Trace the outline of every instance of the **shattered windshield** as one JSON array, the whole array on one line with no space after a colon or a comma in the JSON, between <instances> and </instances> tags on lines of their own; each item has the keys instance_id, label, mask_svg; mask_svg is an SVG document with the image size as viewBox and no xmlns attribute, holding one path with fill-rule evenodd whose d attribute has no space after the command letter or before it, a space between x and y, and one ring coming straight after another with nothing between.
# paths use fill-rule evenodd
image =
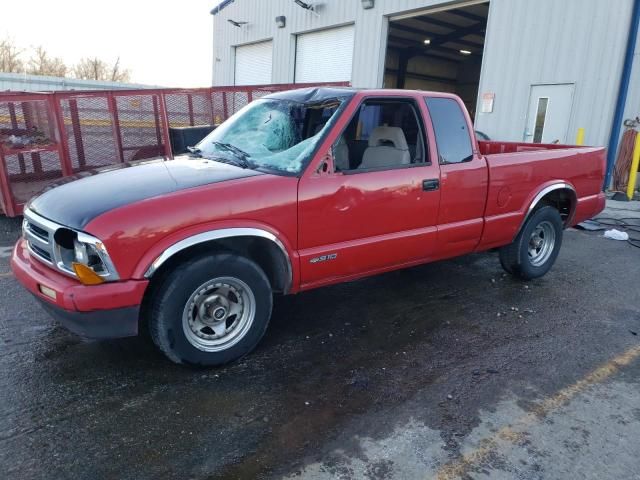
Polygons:
<instances>
[{"instance_id":1,"label":"shattered windshield","mask_svg":"<svg viewBox=\"0 0 640 480\"><path fill-rule=\"evenodd\" d=\"M267 169L295 173L299 173L338 110L342 103L339 99L328 100L318 103L305 103L276 99L262 99L249 104L216 129L196 146L195 151L205 157L239 163L246 167Z\"/></svg>"}]
</instances>

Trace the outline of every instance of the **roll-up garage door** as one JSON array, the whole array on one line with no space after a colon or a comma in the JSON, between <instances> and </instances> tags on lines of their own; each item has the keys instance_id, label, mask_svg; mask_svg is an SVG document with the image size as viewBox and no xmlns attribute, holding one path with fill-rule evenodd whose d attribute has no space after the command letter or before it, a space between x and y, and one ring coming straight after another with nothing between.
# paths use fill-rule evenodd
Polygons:
<instances>
[{"instance_id":1,"label":"roll-up garage door","mask_svg":"<svg viewBox=\"0 0 640 480\"><path fill-rule=\"evenodd\" d=\"M258 43L235 47L235 85L251 85L272 84L272 63L273 45L272 40Z\"/></svg>"},{"instance_id":2,"label":"roll-up garage door","mask_svg":"<svg viewBox=\"0 0 640 480\"><path fill-rule=\"evenodd\" d=\"M348 26L297 35L296 54L295 77L295 83L333 82L350 81L351 77L354 43L354 26Z\"/></svg>"}]
</instances>

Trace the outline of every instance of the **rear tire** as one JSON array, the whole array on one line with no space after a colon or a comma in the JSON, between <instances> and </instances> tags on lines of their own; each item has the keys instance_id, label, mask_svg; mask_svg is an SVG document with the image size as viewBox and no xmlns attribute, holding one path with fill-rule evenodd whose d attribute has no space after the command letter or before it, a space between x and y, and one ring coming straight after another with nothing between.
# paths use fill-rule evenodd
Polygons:
<instances>
[{"instance_id":1,"label":"rear tire","mask_svg":"<svg viewBox=\"0 0 640 480\"><path fill-rule=\"evenodd\" d=\"M501 264L505 271L523 280L530 280L544 276L552 267L556 260L561 247L564 227L559 212L554 207L545 206L535 211L527 220L513 243L500 249L499 255Z\"/></svg>"},{"instance_id":2,"label":"rear tire","mask_svg":"<svg viewBox=\"0 0 640 480\"><path fill-rule=\"evenodd\" d=\"M272 312L272 293L269 281L259 266L249 259L235 255L222 253L196 257L178 266L164 277L154 293L150 303L149 329L154 343L172 362L196 366L218 366L237 360L253 350L265 333Z\"/></svg>"}]
</instances>

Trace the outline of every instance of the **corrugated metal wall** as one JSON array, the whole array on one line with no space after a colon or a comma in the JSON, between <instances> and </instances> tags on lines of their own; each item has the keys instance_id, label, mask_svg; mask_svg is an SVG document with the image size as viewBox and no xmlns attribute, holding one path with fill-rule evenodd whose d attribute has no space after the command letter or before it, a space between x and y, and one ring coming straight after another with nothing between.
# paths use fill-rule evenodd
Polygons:
<instances>
[{"instance_id":1,"label":"corrugated metal wall","mask_svg":"<svg viewBox=\"0 0 640 480\"><path fill-rule=\"evenodd\" d=\"M293 83L295 58L295 38L292 34L316 30L339 25L353 23L358 10L362 10L360 0L329 1L322 7L318 16L297 6L292 0L242 0L233 3L214 16L214 55L213 70L214 86L234 85L234 46L246 44L264 40L273 39L273 74L272 83ZM276 27L275 16L286 15L287 27L281 29ZM248 25L237 27L227 22L228 19L239 21L248 21Z\"/></svg>"},{"instance_id":2,"label":"corrugated metal wall","mask_svg":"<svg viewBox=\"0 0 640 480\"><path fill-rule=\"evenodd\" d=\"M496 139L522 141L524 133L531 85L549 83L575 83L575 95L569 130L570 142L580 126L586 128L586 143L605 146L608 139L620 80L633 0L491 0L480 92L496 93L494 113L478 114L476 120L478 128ZM273 83L288 83L293 81L295 60L295 34L352 23L356 24L352 84L357 87L379 87L383 85L383 77L389 17L418 11L439 5L458 6L466 2L434 0L376 0L374 9L364 10L360 0L325 0L321 5L317 16L299 7L291 0L237 0L214 16L214 85L233 85L234 46L269 39L274 40ZM640 61L638 59L630 92L629 109L640 108ZM286 15L287 27L282 29L275 28L275 16ZM240 28L227 23L229 18L250 23Z\"/></svg>"},{"instance_id":3,"label":"corrugated metal wall","mask_svg":"<svg viewBox=\"0 0 640 480\"><path fill-rule=\"evenodd\" d=\"M445 3L441 0L377 0L373 9L364 10L360 0L326 0L318 6L318 16L296 5L293 0L237 0L214 16L214 46L213 85L234 85L234 46L272 39L274 43L273 83L292 83L294 78L295 54L295 34L355 23L356 27L354 51L352 84L357 87L378 87L382 85L386 46L388 16L403 12L407 12ZM275 16L286 16L286 28L276 28ZM229 23L227 19L250 22L245 26L237 27Z\"/></svg>"},{"instance_id":4,"label":"corrugated metal wall","mask_svg":"<svg viewBox=\"0 0 640 480\"><path fill-rule=\"evenodd\" d=\"M58 77L30 75L11 73L0 73L0 91L25 91L29 92L65 90L103 90L126 89L156 88L152 86L115 82L108 82L62 78Z\"/></svg>"},{"instance_id":5,"label":"corrugated metal wall","mask_svg":"<svg viewBox=\"0 0 640 480\"><path fill-rule=\"evenodd\" d=\"M618 0L611 2L596 0L491 0L480 91L496 93L494 114L477 114L476 127L496 139L523 140L531 85L555 83L575 83L575 93L568 140L572 142L579 127L586 128L586 144L604 145L608 142L623 64L633 0ZM637 83L632 89L639 91L640 87Z\"/></svg>"}]
</instances>

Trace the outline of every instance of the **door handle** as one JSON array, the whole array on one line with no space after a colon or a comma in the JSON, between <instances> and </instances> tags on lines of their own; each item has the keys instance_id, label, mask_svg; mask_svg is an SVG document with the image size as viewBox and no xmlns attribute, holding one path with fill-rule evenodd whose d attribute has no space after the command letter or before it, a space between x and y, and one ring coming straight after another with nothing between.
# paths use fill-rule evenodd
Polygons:
<instances>
[{"instance_id":1,"label":"door handle","mask_svg":"<svg viewBox=\"0 0 640 480\"><path fill-rule=\"evenodd\" d=\"M423 180L422 185L423 190L426 191L435 191L439 189L440 185L440 181L437 179L426 179L428 180Z\"/></svg>"}]
</instances>

